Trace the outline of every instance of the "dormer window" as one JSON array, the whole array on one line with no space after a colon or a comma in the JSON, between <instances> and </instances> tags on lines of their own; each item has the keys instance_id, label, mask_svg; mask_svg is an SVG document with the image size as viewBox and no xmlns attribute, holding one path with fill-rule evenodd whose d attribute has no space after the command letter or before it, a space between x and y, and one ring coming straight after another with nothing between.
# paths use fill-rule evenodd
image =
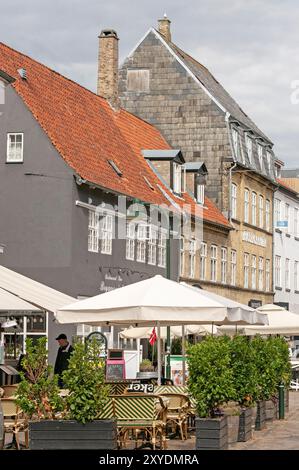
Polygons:
<instances>
[{"instance_id":1,"label":"dormer window","mask_svg":"<svg viewBox=\"0 0 299 470\"><path fill-rule=\"evenodd\" d=\"M237 130L236 129L232 129L232 138L234 150L236 159L238 159L239 155L239 135Z\"/></svg>"},{"instance_id":2,"label":"dormer window","mask_svg":"<svg viewBox=\"0 0 299 470\"><path fill-rule=\"evenodd\" d=\"M24 139L23 137L23 133L10 133L8 134L7 135L7 160L5 160L9 163L19 163L23 162L23 143Z\"/></svg>"},{"instance_id":3,"label":"dormer window","mask_svg":"<svg viewBox=\"0 0 299 470\"><path fill-rule=\"evenodd\" d=\"M182 166L176 163L173 163L173 191L178 194L181 194L182 188Z\"/></svg>"},{"instance_id":4,"label":"dormer window","mask_svg":"<svg viewBox=\"0 0 299 470\"><path fill-rule=\"evenodd\" d=\"M205 189L205 188L204 184L200 183L197 183L197 192L196 199L198 204L204 205Z\"/></svg>"},{"instance_id":5,"label":"dormer window","mask_svg":"<svg viewBox=\"0 0 299 470\"><path fill-rule=\"evenodd\" d=\"M258 155L259 159L260 169L263 170L263 147L260 145L258 145Z\"/></svg>"},{"instance_id":6,"label":"dormer window","mask_svg":"<svg viewBox=\"0 0 299 470\"><path fill-rule=\"evenodd\" d=\"M267 164L269 173L271 172L271 165L272 159L271 154L268 150L266 156L267 160Z\"/></svg>"},{"instance_id":7,"label":"dormer window","mask_svg":"<svg viewBox=\"0 0 299 470\"><path fill-rule=\"evenodd\" d=\"M249 161L251 163L252 163L253 157L252 140L250 136L248 135L246 135L246 145Z\"/></svg>"}]
</instances>

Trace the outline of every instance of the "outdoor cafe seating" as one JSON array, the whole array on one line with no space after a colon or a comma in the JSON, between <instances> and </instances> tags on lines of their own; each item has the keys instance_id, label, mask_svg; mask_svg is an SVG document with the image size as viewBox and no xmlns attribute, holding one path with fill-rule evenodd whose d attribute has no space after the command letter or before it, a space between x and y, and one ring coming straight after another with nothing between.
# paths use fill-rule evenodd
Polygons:
<instances>
[{"instance_id":1,"label":"outdoor cafe seating","mask_svg":"<svg viewBox=\"0 0 299 470\"><path fill-rule=\"evenodd\" d=\"M25 447L28 448L29 446L29 434L28 423L22 412L18 407L16 403L14 398L1 398L1 404L3 416L3 426L4 428L2 444L3 449L5 445L5 438L7 433L13 433L13 440L11 446L15 445L18 451L21 446L19 435L20 431L25 433Z\"/></svg>"}]
</instances>

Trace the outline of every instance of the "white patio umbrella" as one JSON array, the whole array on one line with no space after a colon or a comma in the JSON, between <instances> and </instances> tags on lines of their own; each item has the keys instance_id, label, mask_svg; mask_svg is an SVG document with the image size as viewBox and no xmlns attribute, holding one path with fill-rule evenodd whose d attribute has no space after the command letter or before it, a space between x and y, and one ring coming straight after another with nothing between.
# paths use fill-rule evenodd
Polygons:
<instances>
[{"instance_id":1,"label":"white patio umbrella","mask_svg":"<svg viewBox=\"0 0 299 470\"><path fill-rule=\"evenodd\" d=\"M0 312L6 313L8 314L14 312L39 311L40 309L32 304L5 290L0 288Z\"/></svg>"},{"instance_id":2,"label":"white patio umbrella","mask_svg":"<svg viewBox=\"0 0 299 470\"><path fill-rule=\"evenodd\" d=\"M268 335L273 334L277 334L294 335L299 334L299 314L292 313L280 306L271 304L267 304L257 309L257 310L263 313L266 313L268 318L268 325L261 326L251 325L246 326L242 327L240 333L241 333L247 336L252 336L257 334ZM228 333L233 333L232 328L228 326L221 327L221 331Z\"/></svg>"},{"instance_id":3,"label":"white patio umbrella","mask_svg":"<svg viewBox=\"0 0 299 470\"><path fill-rule=\"evenodd\" d=\"M158 380L161 384L161 353L160 348L161 326L214 323L220 325L234 323L247 324L252 322L252 317L250 313L231 312L220 303L186 286L170 280L158 275L146 280L120 288L59 308L56 312L56 318L59 323L82 323L92 325L114 325L157 326L158 340Z\"/></svg>"},{"instance_id":4,"label":"white patio umbrella","mask_svg":"<svg viewBox=\"0 0 299 470\"><path fill-rule=\"evenodd\" d=\"M210 324L206 325L185 325L185 335L195 335L204 336L208 334L212 334L217 335L222 333L215 325ZM152 331L152 327L146 327L136 328L132 327L121 331L120 336L127 339L145 339L150 338ZM170 331L171 337L182 337L182 328L179 326L171 326ZM161 339L167 339L167 327L161 327Z\"/></svg>"}]
</instances>

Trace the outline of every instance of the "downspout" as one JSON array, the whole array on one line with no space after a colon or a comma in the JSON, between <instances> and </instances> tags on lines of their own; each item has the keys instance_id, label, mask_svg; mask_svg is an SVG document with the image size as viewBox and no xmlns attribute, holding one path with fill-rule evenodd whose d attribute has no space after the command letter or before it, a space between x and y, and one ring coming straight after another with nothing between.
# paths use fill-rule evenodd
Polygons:
<instances>
[{"instance_id":1,"label":"downspout","mask_svg":"<svg viewBox=\"0 0 299 470\"><path fill-rule=\"evenodd\" d=\"M233 145L232 141L231 130L229 124L230 113L226 112L225 118L229 140L232 155L234 163L233 164L230 168L229 171L229 201L228 218L230 223L232 219L232 217L231 198L232 194L232 172L237 165L237 162L235 157Z\"/></svg>"},{"instance_id":2,"label":"downspout","mask_svg":"<svg viewBox=\"0 0 299 470\"><path fill-rule=\"evenodd\" d=\"M279 189L278 185L273 191L272 210L272 260L272 284L273 300L275 303L275 296L276 292L275 287L275 238L276 234L275 225L275 195L276 193Z\"/></svg>"}]
</instances>

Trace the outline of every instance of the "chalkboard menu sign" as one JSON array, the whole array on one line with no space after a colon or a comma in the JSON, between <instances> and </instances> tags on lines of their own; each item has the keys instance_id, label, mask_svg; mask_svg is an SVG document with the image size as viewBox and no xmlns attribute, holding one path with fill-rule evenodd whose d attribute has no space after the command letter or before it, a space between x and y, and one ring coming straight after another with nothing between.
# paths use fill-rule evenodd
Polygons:
<instances>
[{"instance_id":1,"label":"chalkboard menu sign","mask_svg":"<svg viewBox=\"0 0 299 470\"><path fill-rule=\"evenodd\" d=\"M125 365L123 363L119 363L115 362L114 363L110 362L111 363L107 363L106 368L106 379L115 380L123 379L124 377L124 369Z\"/></svg>"}]
</instances>

